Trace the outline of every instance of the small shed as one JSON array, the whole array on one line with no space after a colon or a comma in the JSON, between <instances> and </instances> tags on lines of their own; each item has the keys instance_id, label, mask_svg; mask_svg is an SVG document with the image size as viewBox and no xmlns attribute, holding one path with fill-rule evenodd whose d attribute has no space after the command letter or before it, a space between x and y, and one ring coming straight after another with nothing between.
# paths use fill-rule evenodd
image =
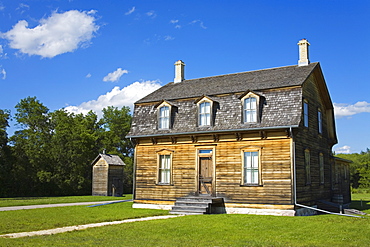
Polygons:
<instances>
[{"instance_id":1,"label":"small shed","mask_svg":"<svg viewBox=\"0 0 370 247\"><path fill-rule=\"evenodd\" d=\"M99 154L92 163L93 170L92 183L92 196L121 196L123 193L123 182L124 168L125 164L122 160L118 155L104 154Z\"/></svg>"}]
</instances>

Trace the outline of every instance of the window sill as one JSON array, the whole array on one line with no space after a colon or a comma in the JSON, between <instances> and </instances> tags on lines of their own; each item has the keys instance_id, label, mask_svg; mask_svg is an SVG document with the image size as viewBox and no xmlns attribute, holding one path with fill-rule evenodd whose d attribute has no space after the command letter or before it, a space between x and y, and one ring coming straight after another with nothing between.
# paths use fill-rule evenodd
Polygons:
<instances>
[{"instance_id":1,"label":"window sill","mask_svg":"<svg viewBox=\"0 0 370 247\"><path fill-rule=\"evenodd\" d=\"M240 187L263 187L263 185L261 184L241 184Z\"/></svg>"},{"instance_id":2,"label":"window sill","mask_svg":"<svg viewBox=\"0 0 370 247\"><path fill-rule=\"evenodd\" d=\"M156 183L157 186L174 186L174 184L168 183Z\"/></svg>"}]
</instances>

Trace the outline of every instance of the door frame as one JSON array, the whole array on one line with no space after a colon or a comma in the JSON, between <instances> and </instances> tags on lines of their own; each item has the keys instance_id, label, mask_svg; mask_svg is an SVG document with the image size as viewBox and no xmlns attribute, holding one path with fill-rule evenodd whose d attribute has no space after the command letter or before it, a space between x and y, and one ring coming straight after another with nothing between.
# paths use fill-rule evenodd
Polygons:
<instances>
[{"instance_id":1,"label":"door frame","mask_svg":"<svg viewBox=\"0 0 370 247\"><path fill-rule=\"evenodd\" d=\"M212 185L211 187L212 191L210 195L214 196L216 193L216 158L216 145L198 145L194 148L196 148L195 157L196 172L195 181L195 194L199 196L200 187L200 183L199 179L200 179L199 175L200 171L200 157L205 157L205 155L204 154L200 154L200 150L211 150L211 152L210 156L212 159Z\"/></svg>"}]
</instances>

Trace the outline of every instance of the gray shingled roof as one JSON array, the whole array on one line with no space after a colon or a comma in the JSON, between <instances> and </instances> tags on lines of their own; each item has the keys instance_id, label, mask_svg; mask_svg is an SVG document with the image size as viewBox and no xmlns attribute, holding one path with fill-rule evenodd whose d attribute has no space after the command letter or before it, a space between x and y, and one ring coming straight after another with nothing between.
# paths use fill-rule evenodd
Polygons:
<instances>
[{"instance_id":1,"label":"gray shingled roof","mask_svg":"<svg viewBox=\"0 0 370 247\"><path fill-rule=\"evenodd\" d=\"M230 131L251 130L255 129L297 127L302 119L302 85L316 68L320 67L319 63L312 63L307 66L290 66L233 74L188 80L178 83L170 83L164 86L136 102L130 131L126 137L155 136L189 134ZM249 89L261 96L259 122L245 124L242 120L242 105L239 97ZM198 126L196 99L205 94L215 102L212 126L202 127ZM170 101L174 108L171 113L171 127L167 130L158 129L157 103L163 100ZM153 104L139 104L151 102Z\"/></svg>"},{"instance_id":2,"label":"gray shingled roof","mask_svg":"<svg viewBox=\"0 0 370 247\"><path fill-rule=\"evenodd\" d=\"M296 65L246 72L231 74L195 79L185 80L179 83L170 83L162 87L136 102L137 103L144 103L162 100L163 99L169 100L198 97L205 95L211 96L214 95L228 93L244 92L247 90L258 90L294 86L301 85L318 64L317 61L316 63L312 63L307 66L298 66Z\"/></svg>"},{"instance_id":3,"label":"gray shingled roof","mask_svg":"<svg viewBox=\"0 0 370 247\"><path fill-rule=\"evenodd\" d=\"M106 161L108 165L126 165L118 155L104 154L99 154L94 160L92 163L93 166L100 158L102 158Z\"/></svg>"}]
</instances>

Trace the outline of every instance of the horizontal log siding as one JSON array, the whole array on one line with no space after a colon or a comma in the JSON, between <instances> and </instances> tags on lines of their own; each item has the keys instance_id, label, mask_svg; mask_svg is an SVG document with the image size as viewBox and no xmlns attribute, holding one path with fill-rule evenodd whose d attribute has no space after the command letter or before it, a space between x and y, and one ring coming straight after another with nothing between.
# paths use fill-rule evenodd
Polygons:
<instances>
[{"instance_id":1,"label":"horizontal log siding","mask_svg":"<svg viewBox=\"0 0 370 247\"><path fill-rule=\"evenodd\" d=\"M328 114L324 104L320 97L320 92L316 85L314 75L311 75L306 81L303 88L303 97L308 101L309 107L309 126L308 128L300 126L299 132L295 135L296 145L297 194L297 202L301 204L307 204L311 205L316 204L316 200L323 199L331 200L331 167L333 162L331 158L331 148L328 130L327 114ZM310 149L310 162L311 184L306 184L304 161L304 155L305 149ZM324 159L324 184L320 184L320 173L319 156L322 152ZM319 135L318 126L318 109L321 108L323 124L323 133Z\"/></svg>"},{"instance_id":2,"label":"horizontal log siding","mask_svg":"<svg viewBox=\"0 0 370 247\"><path fill-rule=\"evenodd\" d=\"M196 143L181 143L165 145L161 143L148 145L146 141L139 141L147 144L143 145L140 144L136 146L137 159L136 182L136 200L143 200L151 199L156 200L172 200L196 192L197 186L196 148L203 145L215 145L215 187L217 196L223 196L226 202L237 203L278 204L291 204L292 200L292 195L291 191L292 185L291 169L290 140L281 132L280 139L276 139L276 132L273 139L246 140L238 141L228 141L221 135L219 141L215 142L209 137L208 142ZM242 160L241 149L247 146L255 146L262 147L261 160L262 178L262 182L261 186L242 186ZM172 181L171 185L157 185L157 152L163 149L173 150L172 163L173 161L172 176Z\"/></svg>"}]
</instances>

